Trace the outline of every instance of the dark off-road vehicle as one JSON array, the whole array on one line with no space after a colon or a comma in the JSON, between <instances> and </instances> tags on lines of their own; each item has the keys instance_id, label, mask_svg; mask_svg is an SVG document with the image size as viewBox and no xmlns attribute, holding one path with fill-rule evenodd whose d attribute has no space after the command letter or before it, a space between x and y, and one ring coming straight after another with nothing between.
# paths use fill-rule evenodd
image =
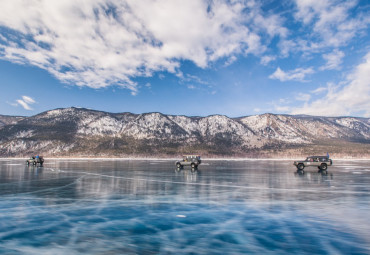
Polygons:
<instances>
[{"instance_id":1,"label":"dark off-road vehicle","mask_svg":"<svg viewBox=\"0 0 370 255\"><path fill-rule=\"evenodd\" d=\"M29 167L29 165L37 166L38 163L40 165L38 166L43 166L44 160L43 156L32 156L31 158L26 161L26 163Z\"/></svg>"},{"instance_id":2,"label":"dark off-road vehicle","mask_svg":"<svg viewBox=\"0 0 370 255\"><path fill-rule=\"evenodd\" d=\"M307 157L306 160L302 161L294 161L293 165L294 164L297 168L297 171L303 173L305 167L311 166L318 167L319 171L317 171L326 174L327 172L327 168L332 165L332 160L328 157L330 156L309 156L311 157Z\"/></svg>"},{"instance_id":3,"label":"dark off-road vehicle","mask_svg":"<svg viewBox=\"0 0 370 255\"><path fill-rule=\"evenodd\" d=\"M198 167L201 163L201 157L198 155L184 155L182 161L176 161L175 164L177 168L177 169L181 169L185 166L191 166L191 169L194 170L198 168Z\"/></svg>"}]
</instances>

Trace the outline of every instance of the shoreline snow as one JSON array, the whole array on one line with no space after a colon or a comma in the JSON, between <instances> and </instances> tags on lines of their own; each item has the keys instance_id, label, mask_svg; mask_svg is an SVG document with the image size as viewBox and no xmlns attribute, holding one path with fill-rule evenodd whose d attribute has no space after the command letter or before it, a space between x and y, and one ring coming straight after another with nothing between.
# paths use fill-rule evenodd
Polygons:
<instances>
[{"instance_id":1,"label":"shoreline snow","mask_svg":"<svg viewBox=\"0 0 370 255\"><path fill-rule=\"evenodd\" d=\"M73 160L90 161L94 161L98 160L103 161L109 161L116 160L125 161L129 160L136 161L173 161L181 159L179 158L124 158L102 158L98 157L94 158L88 157L89 158L79 157L75 157L77 158L71 157L66 158L62 157L49 157L51 158L46 158L44 159L51 160ZM257 161L261 160L268 161L279 161L298 160L302 160L302 156L301 158L202 158L203 161ZM332 158L332 160L349 161L370 161L370 158ZM25 160L29 159L28 157L22 158L24 157L20 158L0 158L0 161L9 160Z\"/></svg>"}]
</instances>

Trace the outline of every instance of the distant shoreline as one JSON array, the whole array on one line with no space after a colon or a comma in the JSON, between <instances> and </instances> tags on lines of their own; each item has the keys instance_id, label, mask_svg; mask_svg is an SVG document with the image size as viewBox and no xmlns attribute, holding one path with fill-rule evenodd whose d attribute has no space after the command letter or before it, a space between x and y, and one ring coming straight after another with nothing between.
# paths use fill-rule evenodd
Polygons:
<instances>
[{"instance_id":1,"label":"distant shoreline","mask_svg":"<svg viewBox=\"0 0 370 255\"><path fill-rule=\"evenodd\" d=\"M90 161L95 160L106 161L117 160L126 161L130 160L135 161L141 161L139 160L146 161L150 160L157 161L166 161L179 160L179 157L169 158L146 158L142 157L128 158L119 158L111 157L113 158L105 157L76 157L78 158L70 157L45 157L46 160L77 160L84 161L88 160ZM269 161L282 161L297 160L302 159L305 157L295 158L202 158L202 160L207 161L223 161L221 160L230 161L258 161L262 160ZM357 160L362 161L370 161L370 158L331 158L332 160L349 161ZM11 158L0 158L0 161L7 160L26 160L30 157L17 157Z\"/></svg>"}]
</instances>

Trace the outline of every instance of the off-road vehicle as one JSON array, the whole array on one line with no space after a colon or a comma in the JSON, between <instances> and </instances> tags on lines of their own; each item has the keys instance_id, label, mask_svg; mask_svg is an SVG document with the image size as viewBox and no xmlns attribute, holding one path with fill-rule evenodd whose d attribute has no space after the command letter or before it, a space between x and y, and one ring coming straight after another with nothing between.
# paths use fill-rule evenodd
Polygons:
<instances>
[{"instance_id":1,"label":"off-road vehicle","mask_svg":"<svg viewBox=\"0 0 370 255\"><path fill-rule=\"evenodd\" d=\"M305 167L311 166L318 167L319 171L320 172L325 173L323 174L327 173L327 168L332 165L332 160L328 157L330 156L309 156L311 157L307 157L304 161L294 161L293 165L294 164L299 172L303 172Z\"/></svg>"},{"instance_id":2,"label":"off-road vehicle","mask_svg":"<svg viewBox=\"0 0 370 255\"><path fill-rule=\"evenodd\" d=\"M182 161L176 161L175 164L177 168L177 169L181 169L185 166L191 166L192 170L194 170L198 168L198 167L201 163L201 157L198 155L184 155Z\"/></svg>"},{"instance_id":3,"label":"off-road vehicle","mask_svg":"<svg viewBox=\"0 0 370 255\"><path fill-rule=\"evenodd\" d=\"M31 158L26 161L26 163L29 167L29 165L37 166L38 163L40 165L38 166L43 166L44 160L43 156L32 156Z\"/></svg>"}]
</instances>

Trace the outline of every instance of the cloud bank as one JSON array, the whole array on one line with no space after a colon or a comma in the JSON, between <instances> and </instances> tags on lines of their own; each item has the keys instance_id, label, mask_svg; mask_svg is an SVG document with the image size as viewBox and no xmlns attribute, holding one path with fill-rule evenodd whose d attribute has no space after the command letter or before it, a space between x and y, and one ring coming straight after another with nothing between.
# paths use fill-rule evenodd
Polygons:
<instances>
[{"instance_id":1,"label":"cloud bank","mask_svg":"<svg viewBox=\"0 0 370 255\"><path fill-rule=\"evenodd\" d=\"M292 111L292 114L303 114L327 116L354 115L368 117L370 117L370 51L365 56L363 62L358 65L347 77L346 81L342 84L335 85L329 83L326 89L320 88L312 93L318 93L326 91L326 95L315 95L316 100L309 103L305 103L303 107L298 108Z\"/></svg>"},{"instance_id":2,"label":"cloud bank","mask_svg":"<svg viewBox=\"0 0 370 255\"><path fill-rule=\"evenodd\" d=\"M252 18L261 17L257 4L238 1L160 0L156 1L146 0L141 1L95 0L89 1L77 0L54 1L44 0L15 0L13 1L1 1L0 18L1 33L0 42L0 58L17 63L34 65L46 70L63 82L95 88L105 87L114 84L130 89L134 94L138 88L132 78L149 76L158 71L177 72L182 60L193 61L198 67L205 68L210 62L237 54L257 54L264 51L260 36L246 25L250 23ZM258 30L272 30L268 33L284 33L284 29L276 31L279 20L270 14L270 19L259 25ZM242 14L248 9L249 16Z\"/></svg>"},{"instance_id":3,"label":"cloud bank","mask_svg":"<svg viewBox=\"0 0 370 255\"><path fill-rule=\"evenodd\" d=\"M96 0L65 0L61 1L39 0L0 0L0 59L16 63L36 66L46 70L62 82L74 85L95 88L102 88L113 85L129 89L134 96L138 93L139 86L134 79L138 77L150 77L157 72L171 72L184 81L192 80L196 83L205 84L180 69L185 60L194 63L197 67L205 69L211 67L216 61L222 61L225 68L250 55L256 56L261 64L271 69L268 78L285 82L289 81L306 82L308 76L324 71L343 69L344 58L350 55L345 49L354 38L366 34L370 21L366 5L361 11L357 0L294 0L282 1L242 0ZM354 83L362 81L363 72L356 72L339 86L323 88L339 97ZM302 94L305 104L299 111L313 112L315 103L309 104L311 97ZM285 65L277 62L282 59L291 62L289 58L303 60L299 62L299 66ZM305 60L318 58L323 62L312 64ZM18 104L30 108L28 103L23 97Z\"/></svg>"}]
</instances>

